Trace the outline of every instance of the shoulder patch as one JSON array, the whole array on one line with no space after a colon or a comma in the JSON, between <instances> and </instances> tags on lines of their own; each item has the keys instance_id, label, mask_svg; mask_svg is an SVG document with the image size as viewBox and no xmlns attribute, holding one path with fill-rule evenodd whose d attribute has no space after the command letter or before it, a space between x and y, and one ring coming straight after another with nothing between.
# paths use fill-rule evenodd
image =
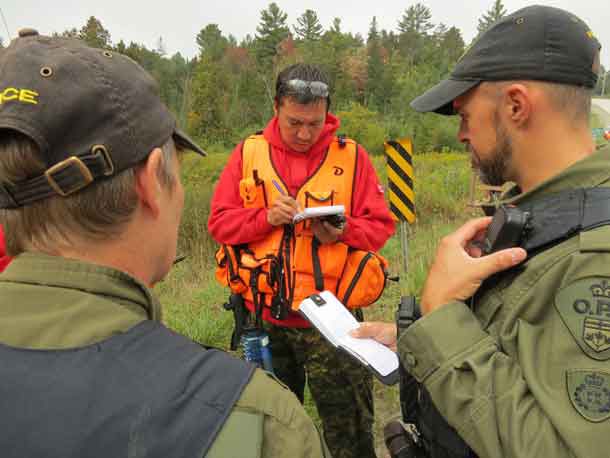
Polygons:
<instances>
[{"instance_id":1,"label":"shoulder patch","mask_svg":"<svg viewBox=\"0 0 610 458\"><path fill-rule=\"evenodd\" d=\"M594 422L600 422L610 418L610 373L605 371L593 370L570 370L566 372L568 394L572 404L579 414L589 421Z\"/></svg>"},{"instance_id":2,"label":"shoulder patch","mask_svg":"<svg viewBox=\"0 0 610 458\"><path fill-rule=\"evenodd\" d=\"M610 277L589 277L577 281L560 290L556 295L554 304L562 320L584 353L596 360L604 361L610 359Z\"/></svg>"}]
</instances>

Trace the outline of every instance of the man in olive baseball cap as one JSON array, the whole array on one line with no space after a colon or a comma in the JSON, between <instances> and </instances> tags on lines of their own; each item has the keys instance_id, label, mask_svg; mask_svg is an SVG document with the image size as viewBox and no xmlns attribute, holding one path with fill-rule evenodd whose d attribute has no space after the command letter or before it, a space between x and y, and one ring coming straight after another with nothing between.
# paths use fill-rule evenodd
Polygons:
<instances>
[{"instance_id":1,"label":"man in olive baseball cap","mask_svg":"<svg viewBox=\"0 0 610 458\"><path fill-rule=\"evenodd\" d=\"M0 190L0 208L14 208L55 195L69 195L98 180L107 178L135 165L147 156L153 148L159 147L172 136L178 146L205 155L204 151L177 128L175 118L159 98L157 85L149 74L128 57L111 51L89 47L79 40L40 36L34 29L21 29L18 38L0 54L0 128L8 128L22 133L36 143L46 166L45 174L19 183L2 183Z\"/></svg>"},{"instance_id":2,"label":"man in olive baseball cap","mask_svg":"<svg viewBox=\"0 0 610 458\"><path fill-rule=\"evenodd\" d=\"M440 242L420 295L422 317L403 331L396 347L404 366L420 385L406 402L417 406L405 414L416 418L420 435L413 435L411 449L424 448L417 456L540 457L608 457L606 443L610 427L610 315L607 308L610 295L610 146L596 150L589 124L592 90L597 78L599 43L586 25L572 14L553 7L530 6L505 17L485 32L465 54L449 78L412 102L417 110L460 115L458 139L466 145L473 165L485 182L498 186L510 180L515 185L499 199L502 206L493 218L472 219ZM362 324L357 334L395 345L396 325Z\"/></svg>"},{"instance_id":3,"label":"man in olive baseball cap","mask_svg":"<svg viewBox=\"0 0 610 458\"><path fill-rule=\"evenodd\" d=\"M189 457L263 456L328 457L324 442L295 396L259 369L219 351L209 350L165 328L161 321L161 307L150 287L165 278L174 263L184 198L179 157L184 149L205 153L176 127L175 119L160 100L154 80L134 61L113 51L90 48L77 40L44 37L27 28L0 55L0 218L9 254L15 257L0 276L0 450L3 458L30 457L180 456Z\"/></svg>"},{"instance_id":4,"label":"man in olive baseball cap","mask_svg":"<svg viewBox=\"0 0 610 458\"><path fill-rule=\"evenodd\" d=\"M479 37L475 42L464 54L449 77L412 101L411 106L416 110L422 112L435 112L441 114L454 114L452 103L455 99L483 81L530 80L545 81L591 88L595 86L599 69L599 54L600 44L586 24L574 15L561 9L543 6L529 6L501 19Z\"/></svg>"}]
</instances>

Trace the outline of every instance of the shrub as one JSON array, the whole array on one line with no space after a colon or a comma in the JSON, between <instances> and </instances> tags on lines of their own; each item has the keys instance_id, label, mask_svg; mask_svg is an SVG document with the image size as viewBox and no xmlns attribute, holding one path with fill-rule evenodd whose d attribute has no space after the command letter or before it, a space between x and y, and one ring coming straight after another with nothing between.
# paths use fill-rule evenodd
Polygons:
<instances>
[{"instance_id":1,"label":"shrub","mask_svg":"<svg viewBox=\"0 0 610 458\"><path fill-rule=\"evenodd\" d=\"M383 146L388 134L386 127L383 124L381 118L377 112L371 111L357 103L352 103L349 110L337 112L337 115L341 121L340 133L344 134L361 144L369 152L373 154L383 154Z\"/></svg>"}]
</instances>

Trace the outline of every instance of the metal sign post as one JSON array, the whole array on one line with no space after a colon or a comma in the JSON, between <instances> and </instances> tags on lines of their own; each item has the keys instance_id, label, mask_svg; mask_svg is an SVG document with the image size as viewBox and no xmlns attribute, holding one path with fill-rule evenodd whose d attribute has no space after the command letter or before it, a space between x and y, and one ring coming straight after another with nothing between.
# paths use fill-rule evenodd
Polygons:
<instances>
[{"instance_id":1,"label":"metal sign post","mask_svg":"<svg viewBox=\"0 0 610 458\"><path fill-rule=\"evenodd\" d=\"M389 186L389 194L390 210L396 221L400 221L400 238L402 257L402 269L405 275L408 270L408 224L412 224L416 220L415 212L414 185L413 181L414 175L412 162L413 148L410 138L404 138L396 141L392 140L385 142L385 147L387 162L387 171Z\"/></svg>"}]
</instances>

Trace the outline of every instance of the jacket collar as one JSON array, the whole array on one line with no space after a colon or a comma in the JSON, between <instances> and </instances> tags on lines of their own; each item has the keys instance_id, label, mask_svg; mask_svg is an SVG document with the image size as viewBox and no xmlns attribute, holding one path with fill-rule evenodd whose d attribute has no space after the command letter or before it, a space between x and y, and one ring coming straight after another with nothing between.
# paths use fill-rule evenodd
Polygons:
<instances>
[{"instance_id":1,"label":"jacket collar","mask_svg":"<svg viewBox=\"0 0 610 458\"><path fill-rule=\"evenodd\" d=\"M563 191L568 189L597 187L606 182L610 181L610 146L606 146L587 157L577 162L557 175L543 182L534 188L524 193L520 192L519 187L515 185L507 190L502 196L501 203L508 204L520 204L527 203L545 196Z\"/></svg>"},{"instance_id":2,"label":"jacket collar","mask_svg":"<svg viewBox=\"0 0 610 458\"><path fill-rule=\"evenodd\" d=\"M107 267L88 263L72 259L38 253L23 253L15 258L0 277L0 282L9 282L63 288L106 297L111 301L121 304L128 304L140 307L149 319L161 321L161 307L159 301L143 283L126 273Z\"/></svg>"}]
</instances>

